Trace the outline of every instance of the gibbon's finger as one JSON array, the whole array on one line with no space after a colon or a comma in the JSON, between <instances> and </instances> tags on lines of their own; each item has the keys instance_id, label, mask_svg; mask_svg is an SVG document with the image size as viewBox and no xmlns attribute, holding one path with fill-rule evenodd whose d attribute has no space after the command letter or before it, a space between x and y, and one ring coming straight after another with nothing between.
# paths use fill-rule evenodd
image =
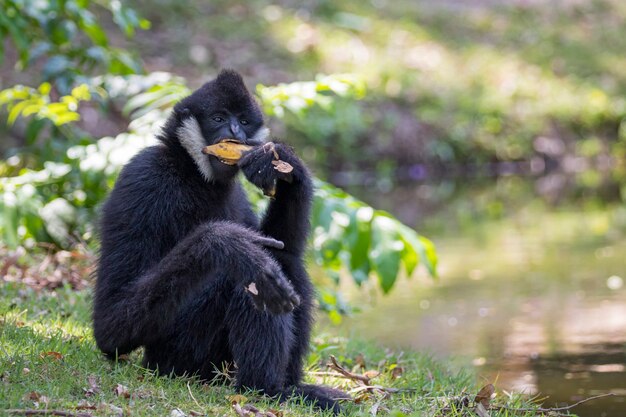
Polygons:
<instances>
[{"instance_id":1,"label":"gibbon's finger","mask_svg":"<svg viewBox=\"0 0 626 417\"><path fill-rule=\"evenodd\" d=\"M290 303L292 304L293 308L295 308L299 306L301 302L300 297L294 292L290 297Z\"/></svg>"},{"instance_id":2,"label":"gibbon's finger","mask_svg":"<svg viewBox=\"0 0 626 417\"><path fill-rule=\"evenodd\" d=\"M284 248L284 244L282 241L267 237L264 237L260 236L255 239L255 243L266 247L283 250Z\"/></svg>"}]
</instances>

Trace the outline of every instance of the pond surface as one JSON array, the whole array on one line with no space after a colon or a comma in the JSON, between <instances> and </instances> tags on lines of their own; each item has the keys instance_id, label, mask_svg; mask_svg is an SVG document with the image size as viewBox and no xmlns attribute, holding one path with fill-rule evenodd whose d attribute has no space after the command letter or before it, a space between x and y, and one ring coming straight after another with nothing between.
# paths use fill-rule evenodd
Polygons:
<instances>
[{"instance_id":1,"label":"pond surface","mask_svg":"<svg viewBox=\"0 0 626 417\"><path fill-rule=\"evenodd\" d=\"M436 282L424 276L400 280L389 296L382 297L375 290L347 288L352 303L362 306L364 311L345 321L340 330L343 334L378 340L386 346L411 348L431 353L440 358L456 357L476 367L479 383L493 382L499 391L512 390L546 397L545 406L572 404L587 397L609 392L616 395L583 404L572 410L582 417L626 417L626 240L625 236L626 210L623 203L607 203L596 196L568 198L557 203L536 194L537 182L510 178L478 186L460 187L441 184L428 185L429 191L406 188L378 194L361 193L361 198L397 214L433 240L437 246L440 258L440 279ZM420 192L430 196L447 195L438 202L418 197Z\"/></svg>"}]
</instances>

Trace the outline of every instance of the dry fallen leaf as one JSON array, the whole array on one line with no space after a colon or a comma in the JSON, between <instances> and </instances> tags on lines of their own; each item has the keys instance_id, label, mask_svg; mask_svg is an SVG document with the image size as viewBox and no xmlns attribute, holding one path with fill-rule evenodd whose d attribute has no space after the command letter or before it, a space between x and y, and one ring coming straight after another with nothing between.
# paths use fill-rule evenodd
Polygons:
<instances>
[{"instance_id":1,"label":"dry fallen leaf","mask_svg":"<svg viewBox=\"0 0 626 417\"><path fill-rule=\"evenodd\" d=\"M492 395L495 393L495 388L493 384L488 384L480 389L474 400L474 402L482 405L485 409L489 409Z\"/></svg>"},{"instance_id":2,"label":"dry fallen leaf","mask_svg":"<svg viewBox=\"0 0 626 417\"><path fill-rule=\"evenodd\" d=\"M353 401L356 404L358 404L369 401L371 399L371 395L366 391L363 391L360 395L356 396Z\"/></svg>"},{"instance_id":3,"label":"dry fallen leaf","mask_svg":"<svg viewBox=\"0 0 626 417\"><path fill-rule=\"evenodd\" d=\"M227 139L217 143L203 148L202 152L206 154L215 156L223 163L229 165L235 165L245 151L251 150L252 147L241 143L232 139Z\"/></svg>"},{"instance_id":4,"label":"dry fallen leaf","mask_svg":"<svg viewBox=\"0 0 626 417\"><path fill-rule=\"evenodd\" d=\"M114 391L115 395L121 397L126 398L130 398L130 392L129 392L127 387L123 385L119 384L118 383L114 389Z\"/></svg>"},{"instance_id":5,"label":"dry fallen leaf","mask_svg":"<svg viewBox=\"0 0 626 417\"><path fill-rule=\"evenodd\" d=\"M248 401L247 397L244 396L240 394L238 394L234 395L226 396L226 399L231 403L238 403L242 404L247 402Z\"/></svg>"},{"instance_id":6,"label":"dry fallen leaf","mask_svg":"<svg viewBox=\"0 0 626 417\"><path fill-rule=\"evenodd\" d=\"M47 358L51 358L55 360L59 360L63 359L63 355L58 352L50 351L48 352L43 352L39 355L42 359Z\"/></svg>"},{"instance_id":7,"label":"dry fallen leaf","mask_svg":"<svg viewBox=\"0 0 626 417\"><path fill-rule=\"evenodd\" d=\"M98 408L93 404L91 403L86 400L83 400L79 401L75 408L75 409L80 410L95 410Z\"/></svg>"},{"instance_id":8,"label":"dry fallen leaf","mask_svg":"<svg viewBox=\"0 0 626 417\"><path fill-rule=\"evenodd\" d=\"M41 396L42 395L34 391L32 391L24 396L24 398L28 400L37 401L40 399Z\"/></svg>"},{"instance_id":9,"label":"dry fallen leaf","mask_svg":"<svg viewBox=\"0 0 626 417\"><path fill-rule=\"evenodd\" d=\"M369 370L363 373L363 375L369 379L372 379L378 377L380 374L380 372L375 370Z\"/></svg>"},{"instance_id":10,"label":"dry fallen leaf","mask_svg":"<svg viewBox=\"0 0 626 417\"><path fill-rule=\"evenodd\" d=\"M404 369L398 365L391 370L391 379L394 380L402 376Z\"/></svg>"},{"instance_id":11,"label":"dry fallen leaf","mask_svg":"<svg viewBox=\"0 0 626 417\"><path fill-rule=\"evenodd\" d=\"M294 169L292 165L287 162L280 160L273 160L271 162L274 167L274 169L281 173L287 174L291 173Z\"/></svg>"}]
</instances>

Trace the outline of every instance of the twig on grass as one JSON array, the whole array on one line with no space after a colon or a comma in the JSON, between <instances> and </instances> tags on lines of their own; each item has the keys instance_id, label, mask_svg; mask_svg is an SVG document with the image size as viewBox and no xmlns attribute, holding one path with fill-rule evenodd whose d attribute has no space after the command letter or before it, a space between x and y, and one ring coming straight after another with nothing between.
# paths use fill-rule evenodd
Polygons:
<instances>
[{"instance_id":1,"label":"twig on grass","mask_svg":"<svg viewBox=\"0 0 626 417\"><path fill-rule=\"evenodd\" d=\"M498 406L492 407L493 409L510 411L515 412L535 412L543 414L550 413L559 413L561 416L560 412L569 411L575 407L584 403L601 398L612 396L616 395L613 393L606 393L586 398L575 403L567 406L546 408L540 407L535 409L527 408L511 408L503 406Z\"/></svg>"},{"instance_id":2,"label":"twig on grass","mask_svg":"<svg viewBox=\"0 0 626 417\"><path fill-rule=\"evenodd\" d=\"M354 388L349 391L349 393L354 394L362 391L375 390L385 392L390 394L404 392L415 392L418 390L414 388L394 388L386 387L378 385L363 385Z\"/></svg>"},{"instance_id":3,"label":"twig on grass","mask_svg":"<svg viewBox=\"0 0 626 417\"><path fill-rule=\"evenodd\" d=\"M337 378L342 378L351 379L345 376L345 375L338 372L315 371L309 371L308 374L312 376L325 376Z\"/></svg>"},{"instance_id":4,"label":"twig on grass","mask_svg":"<svg viewBox=\"0 0 626 417\"><path fill-rule=\"evenodd\" d=\"M330 355L330 363L327 364L327 367L337 372L325 372L327 373L320 372L315 374L323 374L334 377L345 378L355 382L359 385L348 392L351 394L356 394L364 391L371 392L376 392L386 396L390 394L402 392L412 392L417 391L417 389L407 388L392 388L379 385L372 385L371 382L372 376L371 378L366 375L357 374L349 371L338 363L337 359L332 355Z\"/></svg>"},{"instance_id":5,"label":"twig on grass","mask_svg":"<svg viewBox=\"0 0 626 417\"><path fill-rule=\"evenodd\" d=\"M187 385L188 391L190 395L190 396L196 405L201 409L203 409L203 408L198 402L194 396L191 390L190 386L190 382L188 380Z\"/></svg>"},{"instance_id":6,"label":"twig on grass","mask_svg":"<svg viewBox=\"0 0 626 417\"><path fill-rule=\"evenodd\" d=\"M336 358L332 355L330 355L330 360L331 362L327 364L327 367L336 371L342 376L348 379L359 382L366 385L370 385L370 378L364 375L356 374L349 371L339 364Z\"/></svg>"},{"instance_id":7,"label":"twig on grass","mask_svg":"<svg viewBox=\"0 0 626 417\"><path fill-rule=\"evenodd\" d=\"M243 408L238 402L234 401L233 400L232 405L233 409L236 413L238 417L276 417L276 414L270 410L263 412L254 406L250 404L246 404Z\"/></svg>"}]
</instances>

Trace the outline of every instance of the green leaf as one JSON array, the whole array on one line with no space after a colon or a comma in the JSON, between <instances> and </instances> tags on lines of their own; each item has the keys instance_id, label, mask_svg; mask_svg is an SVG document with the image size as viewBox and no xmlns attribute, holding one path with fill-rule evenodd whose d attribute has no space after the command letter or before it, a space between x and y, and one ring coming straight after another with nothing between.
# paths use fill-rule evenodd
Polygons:
<instances>
[{"instance_id":1,"label":"green leaf","mask_svg":"<svg viewBox=\"0 0 626 417\"><path fill-rule=\"evenodd\" d=\"M0 91L0 105L5 105L13 101L20 100L27 100L30 96L30 89L25 87L21 85L18 85L11 88Z\"/></svg>"},{"instance_id":2,"label":"green leaf","mask_svg":"<svg viewBox=\"0 0 626 417\"><path fill-rule=\"evenodd\" d=\"M72 122L80 120L80 116L78 113L72 112L63 112L52 118L53 123L58 126L59 126Z\"/></svg>"},{"instance_id":3,"label":"green leaf","mask_svg":"<svg viewBox=\"0 0 626 417\"><path fill-rule=\"evenodd\" d=\"M75 99L79 100L86 101L91 99L91 95L89 89L89 88L86 84L82 84L72 89L71 94Z\"/></svg>"},{"instance_id":4,"label":"green leaf","mask_svg":"<svg viewBox=\"0 0 626 417\"><path fill-rule=\"evenodd\" d=\"M399 224L399 229L406 245L410 246L417 254L419 258L424 264L431 276L435 278L438 276L436 268L437 264L437 258L435 246L431 241L419 235L412 229L402 224Z\"/></svg>"},{"instance_id":5,"label":"green leaf","mask_svg":"<svg viewBox=\"0 0 626 417\"><path fill-rule=\"evenodd\" d=\"M434 277L438 277L437 268L438 262L438 258L435 245L428 239L422 236L419 236L419 239L425 249L426 258L425 259L425 264L430 274Z\"/></svg>"},{"instance_id":6,"label":"green leaf","mask_svg":"<svg viewBox=\"0 0 626 417\"><path fill-rule=\"evenodd\" d=\"M109 66L109 72L113 74L119 74L126 75L140 73L142 70L140 63L129 53L121 49L111 49L109 50L111 58Z\"/></svg>"},{"instance_id":7,"label":"green leaf","mask_svg":"<svg viewBox=\"0 0 626 417\"><path fill-rule=\"evenodd\" d=\"M377 212L372 221L372 249L370 253L370 257L375 270L378 276L381 287L384 293L388 293L393 286L399 273L400 264L402 257L401 255L404 248L404 244L399 234L396 226L394 220L383 212Z\"/></svg>"},{"instance_id":8,"label":"green leaf","mask_svg":"<svg viewBox=\"0 0 626 417\"><path fill-rule=\"evenodd\" d=\"M104 30L97 24L92 22L88 22L83 25L83 29L85 33L91 40L95 45L105 47L107 46L108 42L107 36Z\"/></svg>"},{"instance_id":9,"label":"green leaf","mask_svg":"<svg viewBox=\"0 0 626 417\"><path fill-rule=\"evenodd\" d=\"M148 20L144 18L141 18L139 21L139 27L143 30L147 30L151 28L151 22Z\"/></svg>"},{"instance_id":10,"label":"green leaf","mask_svg":"<svg viewBox=\"0 0 626 417\"><path fill-rule=\"evenodd\" d=\"M405 267L406 272L409 279L413 274L415 270L419 263L419 257L416 251L410 244L407 240L405 236L401 236L402 240L405 245L402 255L402 261Z\"/></svg>"},{"instance_id":11,"label":"green leaf","mask_svg":"<svg viewBox=\"0 0 626 417\"><path fill-rule=\"evenodd\" d=\"M51 84L47 82L43 82L38 88L38 91L40 94L45 96L49 94L51 90Z\"/></svg>"},{"instance_id":12,"label":"green leaf","mask_svg":"<svg viewBox=\"0 0 626 417\"><path fill-rule=\"evenodd\" d=\"M350 223L346 231L345 246L349 253L350 257L349 267L354 280L359 285L368 280L371 267L369 257L369 252L371 244L371 223L373 216L373 208L366 206L355 208L350 216Z\"/></svg>"},{"instance_id":13,"label":"green leaf","mask_svg":"<svg viewBox=\"0 0 626 417\"><path fill-rule=\"evenodd\" d=\"M171 107L178 101L187 95L187 89L181 89L166 86L155 86L150 91L139 94L129 99L122 109L122 113L127 117L132 114L134 119L154 109L164 107Z\"/></svg>"},{"instance_id":14,"label":"green leaf","mask_svg":"<svg viewBox=\"0 0 626 417\"><path fill-rule=\"evenodd\" d=\"M31 102L30 100L26 100L16 103L12 106L7 119L7 123L12 126L16 120L20 115L22 112Z\"/></svg>"},{"instance_id":15,"label":"green leaf","mask_svg":"<svg viewBox=\"0 0 626 417\"><path fill-rule=\"evenodd\" d=\"M14 43L20 54L20 60L23 64L28 61L29 49L30 44L27 37L24 36L24 32L23 28L18 26L18 23L23 23L23 19L18 16L13 19L9 19L4 12L0 14L0 26L6 27L11 34L12 39Z\"/></svg>"}]
</instances>

